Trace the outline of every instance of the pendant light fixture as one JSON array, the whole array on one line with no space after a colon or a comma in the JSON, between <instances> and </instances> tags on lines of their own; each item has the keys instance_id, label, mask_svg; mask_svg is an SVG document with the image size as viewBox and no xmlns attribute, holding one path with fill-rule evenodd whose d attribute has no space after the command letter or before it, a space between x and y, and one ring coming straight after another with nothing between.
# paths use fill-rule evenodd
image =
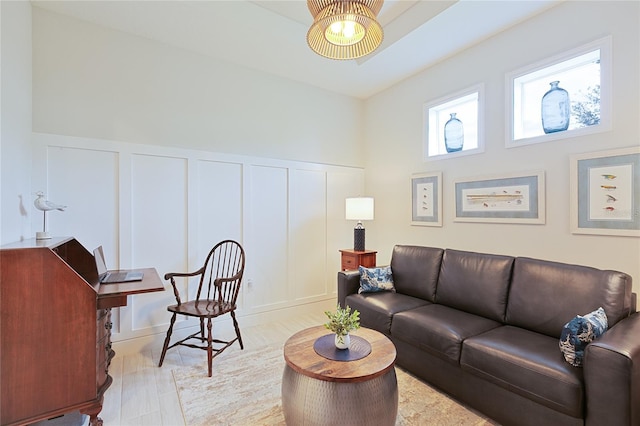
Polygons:
<instances>
[{"instance_id":1,"label":"pendant light fixture","mask_svg":"<svg viewBox=\"0 0 640 426\"><path fill-rule=\"evenodd\" d=\"M383 29L376 19L384 0L307 0L308 7L314 19L313 23L307 34L307 41L310 48L320 55L331 59L344 60L355 59L366 55L374 51L381 44L383 37Z\"/></svg>"}]
</instances>

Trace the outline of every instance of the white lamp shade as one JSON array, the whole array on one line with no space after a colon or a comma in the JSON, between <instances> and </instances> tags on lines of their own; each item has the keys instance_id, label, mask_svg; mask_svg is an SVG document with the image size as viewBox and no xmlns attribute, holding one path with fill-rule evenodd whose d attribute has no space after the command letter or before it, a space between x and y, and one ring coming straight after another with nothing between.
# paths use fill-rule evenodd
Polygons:
<instances>
[{"instance_id":1,"label":"white lamp shade","mask_svg":"<svg viewBox=\"0 0 640 426\"><path fill-rule=\"evenodd\" d=\"M354 220L358 221L367 220L374 220L374 199L371 197L357 197L355 198L347 198L345 205L345 214L347 220Z\"/></svg>"}]
</instances>

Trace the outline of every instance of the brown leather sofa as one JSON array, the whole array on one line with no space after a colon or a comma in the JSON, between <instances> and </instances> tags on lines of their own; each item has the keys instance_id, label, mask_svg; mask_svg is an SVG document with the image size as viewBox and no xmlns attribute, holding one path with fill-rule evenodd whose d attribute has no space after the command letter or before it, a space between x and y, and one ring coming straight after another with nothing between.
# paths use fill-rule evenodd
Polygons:
<instances>
[{"instance_id":1,"label":"brown leather sofa","mask_svg":"<svg viewBox=\"0 0 640 426\"><path fill-rule=\"evenodd\" d=\"M393 250L390 266L396 292L359 293L359 271L338 272L338 302L360 311L361 325L381 332L390 337L397 349L397 364L464 403L504 425L640 425L640 313L636 313L636 296L632 291L632 278L624 273L534 259L416 246L396 245ZM566 362L559 348L559 339L564 325L574 317L592 312L601 306L606 311L609 329L586 347L583 368L575 367Z\"/></svg>"}]
</instances>

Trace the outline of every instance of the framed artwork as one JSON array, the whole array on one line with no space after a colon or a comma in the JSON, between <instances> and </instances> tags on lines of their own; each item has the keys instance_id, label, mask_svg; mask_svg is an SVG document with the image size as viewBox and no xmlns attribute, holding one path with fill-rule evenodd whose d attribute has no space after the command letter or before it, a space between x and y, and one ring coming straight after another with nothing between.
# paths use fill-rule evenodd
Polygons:
<instances>
[{"instance_id":1,"label":"framed artwork","mask_svg":"<svg viewBox=\"0 0 640 426\"><path fill-rule=\"evenodd\" d=\"M631 236L640 236L640 146L621 149L575 155L571 157L570 171L571 187L571 233Z\"/></svg>"},{"instance_id":2,"label":"framed artwork","mask_svg":"<svg viewBox=\"0 0 640 426\"><path fill-rule=\"evenodd\" d=\"M454 185L455 193L455 222L483 222L506 223L539 224L545 224L545 184L543 170L521 174L504 175L497 177L483 177L456 181Z\"/></svg>"},{"instance_id":3,"label":"framed artwork","mask_svg":"<svg viewBox=\"0 0 640 426\"><path fill-rule=\"evenodd\" d=\"M411 225L428 226L442 226L442 172L415 174L411 176L411 196L412 204Z\"/></svg>"}]
</instances>

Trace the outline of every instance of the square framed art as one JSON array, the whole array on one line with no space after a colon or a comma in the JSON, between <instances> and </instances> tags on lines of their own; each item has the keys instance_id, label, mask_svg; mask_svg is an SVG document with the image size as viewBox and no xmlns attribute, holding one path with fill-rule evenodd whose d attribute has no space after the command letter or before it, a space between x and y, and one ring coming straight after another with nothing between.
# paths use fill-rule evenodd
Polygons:
<instances>
[{"instance_id":1,"label":"square framed art","mask_svg":"<svg viewBox=\"0 0 640 426\"><path fill-rule=\"evenodd\" d=\"M426 226L442 226L442 172L434 172L428 173L415 174L411 176L411 203L412 201L411 225Z\"/></svg>"},{"instance_id":2,"label":"square framed art","mask_svg":"<svg viewBox=\"0 0 640 426\"><path fill-rule=\"evenodd\" d=\"M571 189L571 232L577 234L590 234L632 236L640 236L640 146L621 149L574 155L571 159L570 169Z\"/></svg>"}]
</instances>

